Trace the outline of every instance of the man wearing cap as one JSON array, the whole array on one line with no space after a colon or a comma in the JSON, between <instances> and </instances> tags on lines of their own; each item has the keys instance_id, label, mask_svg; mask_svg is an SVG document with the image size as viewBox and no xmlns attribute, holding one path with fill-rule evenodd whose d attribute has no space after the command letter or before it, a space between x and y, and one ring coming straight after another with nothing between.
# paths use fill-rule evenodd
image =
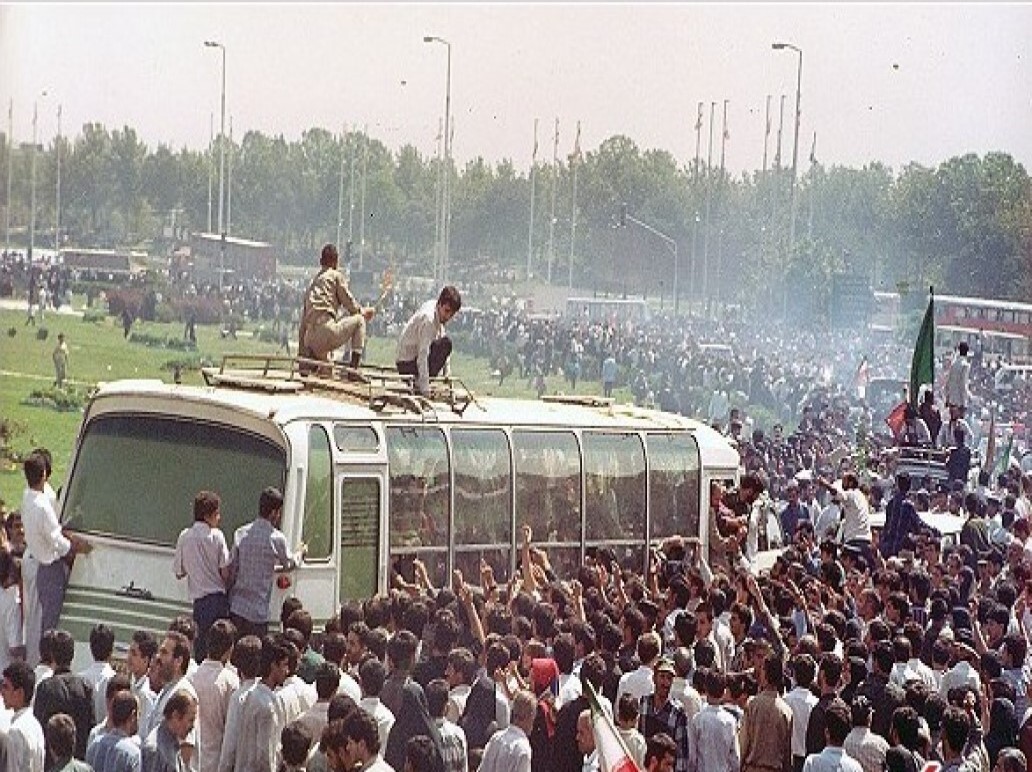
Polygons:
<instances>
[{"instance_id":1,"label":"man wearing cap","mask_svg":"<svg viewBox=\"0 0 1032 772\"><path fill-rule=\"evenodd\" d=\"M375 314L375 308L360 306L350 292L344 275L338 270L339 254L336 245L326 244L322 250L320 260L321 269L306 290L299 332L299 351L301 356L328 362L330 353L348 343L351 351L350 368L359 368L366 336L366 324ZM341 308L346 314L339 315Z\"/></svg>"},{"instance_id":2,"label":"man wearing cap","mask_svg":"<svg viewBox=\"0 0 1032 772\"><path fill-rule=\"evenodd\" d=\"M654 688L653 694L641 698L639 721L639 729L647 739L661 732L669 735L677 745L677 758L675 764L675 772L686 772L689 768L689 737L687 716L682 706L669 698L676 672L673 661L665 656L657 661L653 672Z\"/></svg>"}]
</instances>

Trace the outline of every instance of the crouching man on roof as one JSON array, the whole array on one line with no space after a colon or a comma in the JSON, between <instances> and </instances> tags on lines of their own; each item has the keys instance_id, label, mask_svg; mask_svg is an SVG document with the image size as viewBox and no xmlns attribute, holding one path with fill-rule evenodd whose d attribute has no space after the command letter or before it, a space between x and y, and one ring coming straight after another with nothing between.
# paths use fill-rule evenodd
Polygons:
<instances>
[{"instance_id":1,"label":"crouching man on roof","mask_svg":"<svg viewBox=\"0 0 1032 772\"><path fill-rule=\"evenodd\" d=\"M451 340L444 333L444 327L461 308L461 296L456 287L450 285L443 288L438 298L424 303L408 321L399 339L396 360L398 374L415 376L415 390L421 395L430 395L429 378L448 373L448 360L452 350Z\"/></svg>"},{"instance_id":2,"label":"crouching man on roof","mask_svg":"<svg viewBox=\"0 0 1032 772\"><path fill-rule=\"evenodd\" d=\"M374 307L363 307L358 304L348 288L344 275L338 270L339 254L335 245L327 244L322 249L320 261L321 269L309 286L305 294L299 334L299 354L304 357L328 362L330 353L348 343L351 351L350 367L359 368L366 337L366 324L375 314Z\"/></svg>"}]
</instances>

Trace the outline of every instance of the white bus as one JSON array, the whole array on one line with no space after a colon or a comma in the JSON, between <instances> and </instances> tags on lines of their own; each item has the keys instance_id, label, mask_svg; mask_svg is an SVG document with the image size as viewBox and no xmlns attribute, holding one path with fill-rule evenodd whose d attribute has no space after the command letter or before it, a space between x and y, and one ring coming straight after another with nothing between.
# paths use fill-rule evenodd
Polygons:
<instances>
[{"instance_id":1,"label":"white bus","mask_svg":"<svg viewBox=\"0 0 1032 772\"><path fill-rule=\"evenodd\" d=\"M261 490L270 484L284 491L283 530L291 546L309 545L302 567L278 578L271 602L269 619L276 619L284 597L297 594L319 623L327 620L346 599L362 599L388 590L395 570L406 576L416 556L424 562L436 586L445 586L454 567L476 582L482 557L503 583L516 567L519 525L529 523L560 576L569 577L587 552L607 546L621 563L642 570L648 544L674 533L706 538L709 481L736 481L740 457L725 438L703 424L683 417L590 398L553 401L476 398L448 384L433 402L416 397L388 376L367 386L299 376L293 359L239 359L205 371L210 386L198 387L135 379L101 385L85 412L60 503L63 524L85 534L96 549L74 562L60 624L84 645L94 624L105 621L124 645L136 628L164 631L174 615L191 613L185 581L176 581L170 566L178 531L190 525L192 497L201 489L216 491L222 498L222 527L227 537L255 517Z\"/></svg>"}]
</instances>

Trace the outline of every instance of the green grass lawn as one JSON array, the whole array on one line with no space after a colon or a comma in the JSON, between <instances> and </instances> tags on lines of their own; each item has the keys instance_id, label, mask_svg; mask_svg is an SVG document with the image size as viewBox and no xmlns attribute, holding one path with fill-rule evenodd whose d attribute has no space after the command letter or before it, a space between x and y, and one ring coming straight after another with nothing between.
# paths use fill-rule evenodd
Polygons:
<instances>
[{"instance_id":1,"label":"green grass lawn","mask_svg":"<svg viewBox=\"0 0 1032 772\"><path fill-rule=\"evenodd\" d=\"M51 356L59 331L64 333L71 353L68 374L72 389L87 393L97 382L131 378L155 378L171 382L170 362L203 358L216 362L226 353L276 354L278 345L243 336L235 340L223 339L217 327L197 325L198 352L151 347L125 340L120 323L112 318L90 323L75 316L48 314L44 324L49 334L46 340L37 339L36 328L24 326L24 311L0 310L0 421L10 427L5 457L0 463L0 497L9 509L18 507L25 482L18 460L35 447L47 447L54 456L53 486L58 489L63 484L81 419L81 410L64 411L26 402L34 390L51 390L54 374ZM535 397L526 381L509 377L501 389L491 377L487 360L455 352L452 361L452 373L477 395ZM374 333L368 341L366 360L379 365L392 365L396 342ZM134 335L181 339L183 325L136 322ZM569 384L555 375L548 380L548 393L569 392ZM577 394L600 394L600 384L596 381L578 382ZM202 379L198 371L184 371L183 383L201 385ZM617 392L620 401L630 398L627 392Z\"/></svg>"}]
</instances>

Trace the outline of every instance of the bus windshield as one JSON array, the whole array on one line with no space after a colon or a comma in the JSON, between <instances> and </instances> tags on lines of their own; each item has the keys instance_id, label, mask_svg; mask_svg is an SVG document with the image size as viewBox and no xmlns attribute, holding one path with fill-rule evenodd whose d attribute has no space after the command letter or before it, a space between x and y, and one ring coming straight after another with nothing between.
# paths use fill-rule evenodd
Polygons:
<instances>
[{"instance_id":1,"label":"bus windshield","mask_svg":"<svg viewBox=\"0 0 1032 772\"><path fill-rule=\"evenodd\" d=\"M284 487L287 454L268 439L222 424L143 414L121 415L100 415L87 424L64 499L63 512L65 524L76 530L169 546L174 545L180 530L191 524L193 496L202 489L217 492L222 500L222 529L230 538L236 528L254 519L262 488L270 486Z\"/></svg>"}]
</instances>

